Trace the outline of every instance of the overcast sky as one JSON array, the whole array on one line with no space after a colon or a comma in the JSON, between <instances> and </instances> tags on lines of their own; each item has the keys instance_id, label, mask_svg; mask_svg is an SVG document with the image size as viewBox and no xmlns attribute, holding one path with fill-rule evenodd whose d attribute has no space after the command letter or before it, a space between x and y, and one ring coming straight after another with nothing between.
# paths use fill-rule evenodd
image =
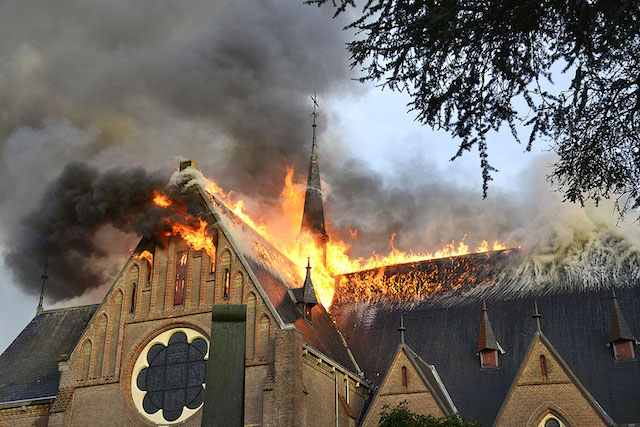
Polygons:
<instances>
[{"instance_id":1,"label":"overcast sky","mask_svg":"<svg viewBox=\"0 0 640 427\"><path fill-rule=\"evenodd\" d=\"M358 253L383 249L394 231L402 249L433 250L466 234L470 244L483 239L500 239L519 244L530 213L557 200L544 179L550 159L543 143L527 154L505 131L491 136L489 143L490 160L497 169L487 200L482 200L482 183L477 152L470 152L454 162L449 162L458 146L445 132L436 132L415 122L406 96L352 80L359 74L349 68L344 44L351 36L341 30L346 21L331 20L331 11L284 1L257 1L218 2L187 0L179 2L131 1L92 2L11 0L0 4L0 147L2 157L0 249L6 255L26 233L20 220L35 208L49 182L54 181L69 161L78 160L102 169L135 167L171 172L181 158L197 158L202 172L220 181L227 188L267 201L278 195L286 165L296 164L297 179L304 179L311 138L310 117L312 93L318 92L320 165L324 180L331 186L326 208L336 234L355 226L363 231ZM42 270L34 271L30 283L18 283L2 256L0 274L0 350L4 350L35 314ZM120 265L127 260L131 237L123 237L124 245L104 240ZM89 285L85 302L100 302L105 283ZM47 297L45 307L56 303Z\"/></svg>"}]
</instances>

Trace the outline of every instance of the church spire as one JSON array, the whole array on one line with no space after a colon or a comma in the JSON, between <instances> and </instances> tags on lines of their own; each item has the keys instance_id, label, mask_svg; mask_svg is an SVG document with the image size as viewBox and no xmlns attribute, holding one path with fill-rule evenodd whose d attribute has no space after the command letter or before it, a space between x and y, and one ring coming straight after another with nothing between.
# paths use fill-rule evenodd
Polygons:
<instances>
[{"instance_id":1,"label":"church spire","mask_svg":"<svg viewBox=\"0 0 640 427\"><path fill-rule=\"evenodd\" d=\"M326 266L326 243L329 239L325 229L323 205L321 184L317 151L316 134L316 119L318 115L316 108L318 105L316 101L316 95L311 97L314 103L312 112L313 122L312 127L313 131L311 157L310 158L308 179L302 220L300 233L308 233L313 237L317 247L322 247L324 263Z\"/></svg>"}]
</instances>

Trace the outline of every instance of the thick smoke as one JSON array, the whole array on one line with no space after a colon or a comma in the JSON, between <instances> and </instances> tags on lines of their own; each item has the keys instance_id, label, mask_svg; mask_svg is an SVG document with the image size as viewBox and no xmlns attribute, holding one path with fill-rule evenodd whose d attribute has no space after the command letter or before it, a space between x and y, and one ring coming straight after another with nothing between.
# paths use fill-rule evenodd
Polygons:
<instances>
[{"instance_id":1,"label":"thick smoke","mask_svg":"<svg viewBox=\"0 0 640 427\"><path fill-rule=\"evenodd\" d=\"M29 212L21 219L19 231L11 249L5 253L5 261L20 283L34 290L34 272L41 270L45 259L50 267L47 294L54 299L67 298L82 294L85 290L109 283L113 272L107 268L109 260L116 254L121 259L121 253L113 254L113 245L108 245L110 234L116 234L118 238L128 241L126 234L132 234L154 240L171 230L171 222L178 221L184 223L195 222L195 217L189 214L189 208L185 205L167 208L155 205L152 200L158 190L177 202L184 200L179 195L185 187L187 172L177 173L169 183L166 173L149 173L140 168L127 170L113 169L102 173L82 162L72 162L67 164L61 175L46 188L35 209Z\"/></svg>"},{"instance_id":2,"label":"thick smoke","mask_svg":"<svg viewBox=\"0 0 640 427\"><path fill-rule=\"evenodd\" d=\"M252 197L258 205L275 206L287 166L295 163L298 181L303 181L310 148L309 94L317 90L321 101L323 118L319 123L321 171L328 185L327 215L330 233L348 240L350 228L360 232L353 249L354 255L368 255L373 250L384 253L393 232L399 248L430 252L464 236L471 249L487 238L527 247L540 256L534 265L540 270L564 263L553 256L582 236L610 229L635 249L636 243L609 219L603 222L594 220L606 207L584 214L579 208L561 204L545 185L526 183L521 194L493 190L485 201L477 188L467 188L447 178L431 161L405 148L406 156L393 160L384 174L374 170L339 138L328 138L326 128L336 116L349 117L349 111L332 111L331 100L362 90L351 74L344 45L350 35L340 30L346 21L331 20L331 11L285 1L253 1L215 2L200 0L160 3L151 0L95 2L25 0L0 2L0 195L3 199L0 212L5 259L21 285L36 293L44 258L49 256L51 299L69 298L95 286L106 285L115 265L120 265L136 237L159 225L147 209L150 189L163 186L180 158L197 158L204 174L215 178L223 187ZM112 171L113 166L164 171L156 173L125 169ZM532 174L544 178L543 165L535 165Z\"/></svg>"}]
</instances>

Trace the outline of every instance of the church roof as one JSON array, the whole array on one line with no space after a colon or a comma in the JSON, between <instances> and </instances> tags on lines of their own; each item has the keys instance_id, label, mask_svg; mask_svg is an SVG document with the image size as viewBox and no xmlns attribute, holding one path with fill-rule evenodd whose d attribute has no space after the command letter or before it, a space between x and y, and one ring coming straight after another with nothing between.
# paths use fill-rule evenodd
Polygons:
<instances>
[{"instance_id":1,"label":"church roof","mask_svg":"<svg viewBox=\"0 0 640 427\"><path fill-rule=\"evenodd\" d=\"M454 404L465 418L486 425L492 425L520 367L536 328L530 317L534 296L505 296L490 301L492 327L506 353L500 356L499 369L482 369L477 355L481 301L465 299L452 303L447 299L420 302L411 306L385 303L353 302L332 308L332 314L366 378L377 384L382 380L392 360L397 344L397 325L400 312L404 313L405 323L412 325L406 333L406 340L423 360L435 366ZM546 336L585 388L617 423L634 423L640 419L640 363L636 361L616 361L608 344L611 307L609 290L567 291L537 296L538 304L544 315L542 327ZM640 328L640 310L631 308L640 307L640 286L617 288L630 327Z\"/></svg>"},{"instance_id":2,"label":"church roof","mask_svg":"<svg viewBox=\"0 0 640 427\"><path fill-rule=\"evenodd\" d=\"M347 346L337 329L330 315L320 303L312 307L312 322L308 322L297 307L293 292L294 288L299 288L298 282L301 278L297 266L283 254L231 212L224 204L214 197L204 192L200 193L211 202L213 208L235 225L233 235L240 233L244 243L235 247L247 262L247 267L251 270L268 299L284 324L292 324L303 333L303 341L312 347L321 352L355 374L359 372L358 367L353 359Z\"/></svg>"},{"instance_id":3,"label":"church roof","mask_svg":"<svg viewBox=\"0 0 640 427\"><path fill-rule=\"evenodd\" d=\"M25 328L4 352L0 356L0 404L11 402L55 397L58 393L59 379L58 362L67 358L73 349L91 318L97 309L98 305L84 306L49 310L45 310L35 316Z\"/></svg>"}]
</instances>

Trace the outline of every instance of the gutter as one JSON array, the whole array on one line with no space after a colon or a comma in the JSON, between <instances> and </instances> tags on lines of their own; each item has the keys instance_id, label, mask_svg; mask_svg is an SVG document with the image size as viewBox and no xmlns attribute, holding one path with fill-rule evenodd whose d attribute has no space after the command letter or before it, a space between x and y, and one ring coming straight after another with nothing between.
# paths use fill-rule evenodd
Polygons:
<instances>
[{"instance_id":1,"label":"gutter","mask_svg":"<svg viewBox=\"0 0 640 427\"><path fill-rule=\"evenodd\" d=\"M55 395L53 396L43 397L27 399L18 400L5 402L0 402L0 409L6 409L18 407L23 407L35 405L53 403L57 396Z\"/></svg>"}]
</instances>

